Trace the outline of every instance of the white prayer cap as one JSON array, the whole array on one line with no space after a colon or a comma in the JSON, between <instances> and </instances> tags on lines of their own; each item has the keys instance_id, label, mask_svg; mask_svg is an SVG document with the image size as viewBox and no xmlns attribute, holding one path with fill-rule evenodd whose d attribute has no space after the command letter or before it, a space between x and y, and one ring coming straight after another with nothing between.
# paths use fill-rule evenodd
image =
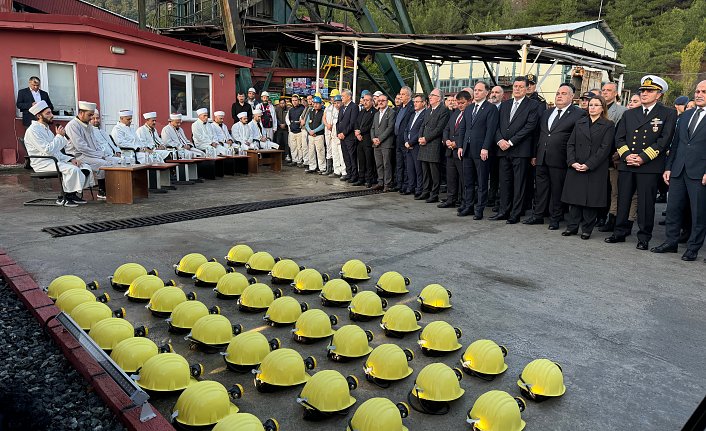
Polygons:
<instances>
[{"instance_id":1,"label":"white prayer cap","mask_svg":"<svg viewBox=\"0 0 706 431\"><path fill-rule=\"evenodd\" d=\"M262 97L266 96L269 97L269 93L267 91L263 91L261 94L261 98Z\"/></svg>"},{"instance_id":2,"label":"white prayer cap","mask_svg":"<svg viewBox=\"0 0 706 431\"><path fill-rule=\"evenodd\" d=\"M132 117L133 115L133 111L131 110L120 110L119 113L119 117Z\"/></svg>"},{"instance_id":3,"label":"white prayer cap","mask_svg":"<svg viewBox=\"0 0 706 431\"><path fill-rule=\"evenodd\" d=\"M42 100L41 101L37 103L33 106L29 108L29 112L33 115L36 115L49 107L46 101Z\"/></svg>"},{"instance_id":4,"label":"white prayer cap","mask_svg":"<svg viewBox=\"0 0 706 431\"><path fill-rule=\"evenodd\" d=\"M215 113L214 111L214 116L218 117L219 116L223 117L225 116L225 112L223 111L216 111Z\"/></svg>"},{"instance_id":5,"label":"white prayer cap","mask_svg":"<svg viewBox=\"0 0 706 431\"><path fill-rule=\"evenodd\" d=\"M180 120L182 119L182 115L179 113L172 113L169 118L171 119L169 120Z\"/></svg>"},{"instance_id":6,"label":"white prayer cap","mask_svg":"<svg viewBox=\"0 0 706 431\"><path fill-rule=\"evenodd\" d=\"M260 115L262 114L262 110L258 109L256 109L252 111L252 114L255 115Z\"/></svg>"},{"instance_id":7,"label":"white prayer cap","mask_svg":"<svg viewBox=\"0 0 706 431\"><path fill-rule=\"evenodd\" d=\"M247 112L241 112L237 114L237 118L242 119L242 118L246 118L248 116Z\"/></svg>"},{"instance_id":8,"label":"white prayer cap","mask_svg":"<svg viewBox=\"0 0 706 431\"><path fill-rule=\"evenodd\" d=\"M78 105L79 110L89 111L93 111L95 110L97 105L94 103L84 101L80 101L79 100Z\"/></svg>"},{"instance_id":9,"label":"white prayer cap","mask_svg":"<svg viewBox=\"0 0 706 431\"><path fill-rule=\"evenodd\" d=\"M96 107L96 109L94 109L94 115L100 115L99 111Z\"/></svg>"},{"instance_id":10,"label":"white prayer cap","mask_svg":"<svg viewBox=\"0 0 706 431\"><path fill-rule=\"evenodd\" d=\"M206 108L201 108L196 111L197 115L208 114L208 109Z\"/></svg>"},{"instance_id":11,"label":"white prayer cap","mask_svg":"<svg viewBox=\"0 0 706 431\"><path fill-rule=\"evenodd\" d=\"M157 113L155 112L148 112L143 114L143 118L147 120L149 119L153 119L157 118Z\"/></svg>"},{"instance_id":12,"label":"white prayer cap","mask_svg":"<svg viewBox=\"0 0 706 431\"><path fill-rule=\"evenodd\" d=\"M382 92L378 90L377 92L376 90L373 94L373 96L379 97L380 96L384 94Z\"/></svg>"},{"instance_id":13,"label":"white prayer cap","mask_svg":"<svg viewBox=\"0 0 706 431\"><path fill-rule=\"evenodd\" d=\"M252 88L252 87L248 89L248 92L251 92L256 93L256 92L255 88Z\"/></svg>"}]
</instances>

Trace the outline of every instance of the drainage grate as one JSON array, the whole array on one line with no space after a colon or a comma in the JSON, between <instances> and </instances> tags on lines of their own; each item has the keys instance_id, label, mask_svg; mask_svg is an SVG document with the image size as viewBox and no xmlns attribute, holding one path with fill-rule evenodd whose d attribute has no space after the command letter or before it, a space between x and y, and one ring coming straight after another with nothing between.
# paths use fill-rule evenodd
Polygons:
<instances>
[{"instance_id":1,"label":"drainage grate","mask_svg":"<svg viewBox=\"0 0 706 431\"><path fill-rule=\"evenodd\" d=\"M44 227L42 231L48 233L53 237L61 237L110 231L135 228L207 218L245 213L281 207L350 198L359 197L379 193L379 192L368 189L356 191L333 193L329 194L272 200L198 209L167 213L151 216L112 220L81 224L49 227Z\"/></svg>"}]
</instances>

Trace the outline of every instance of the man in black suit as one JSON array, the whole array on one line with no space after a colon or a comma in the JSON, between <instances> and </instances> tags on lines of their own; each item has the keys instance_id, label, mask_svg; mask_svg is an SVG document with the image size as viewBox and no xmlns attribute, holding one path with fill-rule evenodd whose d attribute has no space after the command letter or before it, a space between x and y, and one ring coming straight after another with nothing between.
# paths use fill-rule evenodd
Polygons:
<instances>
[{"instance_id":1,"label":"man in black suit","mask_svg":"<svg viewBox=\"0 0 706 431\"><path fill-rule=\"evenodd\" d=\"M437 206L440 208L447 208L456 207L457 203L460 205L462 191L459 188L459 183L463 177L463 169L462 160L459 156L458 149L462 147L465 138L466 130L466 118L464 114L467 105L471 97L469 91L460 91L455 98L457 108L452 111L442 136L442 143L445 147L447 190L447 197L445 201Z\"/></svg>"},{"instance_id":2,"label":"man in black suit","mask_svg":"<svg viewBox=\"0 0 706 431\"><path fill-rule=\"evenodd\" d=\"M405 158L406 149L404 145L404 133L407 123L414 112L414 107L412 101L412 91L410 87L405 86L400 89L399 98L400 104L396 112L394 131L395 135L395 183L398 190L402 193L407 187L406 183L407 177L406 173Z\"/></svg>"},{"instance_id":3,"label":"man in black suit","mask_svg":"<svg viewBox=\"0 0 706 431\"><path fill-rule=\"evenodd\" d=\"M368 93L362 97L362 108L359 112L356 123L355 134L357 141L358 139L357 157L359 164L359 181L354 185L364 185L370 189L376 181L376 166L374 156L374 150L372 146L371 129L375 112L372 96Z\"/></svg>"},{"instance_id":4,"label":"man in black suit","mask_svg":"<svg viewBox=\"0 0 706 431\"><path fill-rule=\"evenodd\" d=\"M586 116L586 111L572 105L575 91L573 85L564 83L558 88L555 98L555 107L544 111L539 122L539 136L531 163L535 168L535 195L533 215L523 221L524 224L533 225L544 224L543 215L549 209L550 217L549 230L557 230L563 214L563 208L561 197L567 170L567 143L577 121L581 118Z\"/></svg>"},{"instance_id":5,"label":"man in black suit","mask_svg":"<svg viewBox=\"0 0 706 431\"><path fill-rule=\"evenodd\" d=\"M656 196L660 175L664 172L666 153L673 138L677 115L675 109L667 107L659 102L660 97L668 90L668 85L662 78L652 75L646 75L641 79L640 94L641 107L626 111L617 126L615 144L620 158L618 182L618 208L615 227L613 235L605 239L606 243L625 242L625 237L630 233L629 212L633 194L638 193L638 208L637 212L639 229L637 234L638 242L636 248L640 250L648 250L654 224Z\"/></svg>"},{"instance_id":6,"label":"man in black suit","mask_svg":"<svg viewBox=\"0 0 706 431\"><path fill-rule=\"evenodd\" d=\"M352 102L352 95L351 91L346 89L341 93L342 103L336 125L337 135L341 142L343 155L347 174L340 178L341 181L347 181L350 183L354 183L358 182L359 178L357 162L357 140L354 133L356 126L357 117L359 112L358 106Z\"/></svg>"},{"instance_id":7,"label":"man in black suit","mask_svg":"<svg viewBox=\"0 0 706 431\"><path fill-rule=\"evenodd\" d=\"M441 92L437 87L429 94L429 100L430 106L427 110L418 141L420 147L418 155L418 159L421 163L423 175L423 191L415 200L424 200L428 203L437 203L440 189L440 172L439 167L441 158L442 138L443 130L449 118L450 112L442 103Z\"/></svg>"},{"instance_id":8,"label":"man in black suit","mask_svg":"<svg viewBox=\"0 0 706 431\"><path fill-rule=\"evenodd\" d=\"M35 76L29 77L29 86L18 91L16 106L21 111L22 115L23 125L27 128L36 117L29 112L29 108L30 108L42 100L46 102L51 111L55 110L47 92L40 89L40 79Z\"/></svg>"},{"instance_id":9,"label":"man in black suit","mask_svg":"<svg viewBox=\"0 0 706 431\"><path fill-rule=\"evenodd\" d=\"M513 97L501 103L499 115L499 124L495 137L500 163L500 187L501 201L499 213L489 219L492 220L507 220L507 224L514 224L518 222L522 214L527 184L527 173L529 162L533 149L533 141L537 120L538 102L526 97L527 89L527 80L523 75L514 79L513 86Z\"/></svg>"},{"instance_id":10,"label":"man in black suit","mask_svg":"<svg viewBox=\"0 0 706 431\"><path fill-rule=\"evenodd\" d=\"M666 242L650 250L657 253L677 252L680 233L682 227L684 211L687 205L692 209L691 233L687 242L687 249L681 259L685 261L695 261L706 236L706 79L698 84L695 93L696 108L685 112L677 124L677 129L672 143L663 178L669 186L666 223Z\"/></svg>"},{"instance_id":11,"label":"man in black suit","mask_svg":"<svg viewBox=\"0 0 706 431\"><path fill-rule=\"evenodd\" d=\"M418 160L419 146L418 141L423 123L427 112L425 108L425 98L421 95L416 95L413 99L413 104L414 110L403 130L403 134L405 158L405 169L407 176L400 193L404 195L409 195L413 193L415 197L421 196L422 192L423 178L421 164Z\"/></svg>"},{"instance_id":12,"label":"man in black suit","mask_svg":"<svg viewBox=\"0 0 706 431\"><path fill-rule=\"evenodd\" d=\"M458 211L458 216L467 216L474 213L473 220L479 220L483 218L483 213L488 201L489 160L489 152L494 142L498 121L498 109L490 102L486 100L490 90L490 86L481 80L473 87L473 102L465 109L466 129L463 145L458 150L458 156L462 160L463 168L464 198L461 206Z\"/></svg>"}]
</instances>

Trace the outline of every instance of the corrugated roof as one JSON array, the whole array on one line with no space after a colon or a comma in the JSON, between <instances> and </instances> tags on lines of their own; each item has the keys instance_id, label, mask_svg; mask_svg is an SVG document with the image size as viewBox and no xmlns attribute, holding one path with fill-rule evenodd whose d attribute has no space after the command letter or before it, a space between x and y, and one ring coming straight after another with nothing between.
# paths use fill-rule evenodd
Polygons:
<instances>
[{"instance_id":1,"label":"corrugated roof","mask_svg":"<svg viewBox=\"0 0 706 431\"><path fill-rule=\"evenodd\" d=\"M47 14L73 15L80 16L85 16L113 24L126 26L133 28L138 28L137 22L105 9L81 0L13 0L18 3L32 8Z\"/></svg>"},{"instance_id":2,"label":"corrugated roof","mask_svg":"<svg viewBox=\"0 0 706 431\"><path fill-rule=\"evenodd\" d=\"M565 33L573 32L586 27L597 25L605 32L608 38L613 44L618 49L622 48L622 45L616 36L604 20L595 20L591 21L587 21L541 26L530 27L511 29L506 29L495 31L479 33L477 34L498 36L509 35L532 35L539 36L548 34Z\"/></svg>"}]
</instances>

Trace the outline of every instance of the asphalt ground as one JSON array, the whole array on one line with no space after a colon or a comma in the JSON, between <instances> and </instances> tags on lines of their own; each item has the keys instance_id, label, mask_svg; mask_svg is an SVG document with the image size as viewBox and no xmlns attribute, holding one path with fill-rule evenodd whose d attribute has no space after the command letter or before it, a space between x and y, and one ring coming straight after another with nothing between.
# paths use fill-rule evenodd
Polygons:
<instances>
[{"instance_id":1,"label":"asphalt ground","mask_svg":"<svg viewBox=\"0 0 706 431\"><path fill-rule=\"evenodd\" d=\"M150 327L149 337L158 342L171 341L177 353L206 367L204 378L218 381L229 387L238 382L245 387L245 396L236 402L242 411L277 419L283 430L316 430L345 429L347 418L333 418L316 424L302 420L303 409L295 401L302 387L271 394L257 393L251 376L226 371L221 355L190 350L188 341L169 333L165 321L152 316L143 304L130 303L109 287L108 278L120 264L133 261L158 270L163 279L174 278L180 287L197 293L202 303L220 306L223 314L248 330L255 329L318 361L317 370L332 369L359 377L360 387L351 393L360 403L372 397L386 397L396 402L405 401L418 372L429 363L442 362L455 368L465 348L475 339L491 339L509 348L507 372L489 383L466 375L460 383L465 393L443 417L413 412L404 422L409 429L465 429L466 413L480 394L496 388L518 396L517 377L527 363L536 358L548 358L561 364L565 374L566 395L540 404L529 401L523 416L528 429L562 430L591 429L680 429L706 393L706 302L703 259L685 264L677 254L659 255L636 250L634 235L624 244L606 245L597 231L588 242L539 227L456 217L454 209L443 209L394 193L337 200L157 226L52 239L41 227L155 214L178 210L353 190L357 188L294 168L285 168L282 173L225 179L189 186L130 205L121 206L92 202L82 208L22 207L23 200L52 194L15 171L0 172L0 199L3 209L0 245L44 286L57 276L70 273L101 282L102 290L111 293L111 307L125 306L129 322ZM422 356L415 334L400 340L385 337L377 321L357 324L374 332L373 346L391 342L415 351L414 374L384 390L364 380L361 360L340 364L326 359L326 341L307 346L293 342L290 329L265 327L262 315L241 313L233 301L217 299L211 289L195 287L190 279L175 277L172 267L185 253L196 252L221 259L237 243L249 244L254 250L294 259L298 264L336 275L345 261L357 257L372 267L371 281L358 284L361 290L373 290L377 278L386 271L397 271L411 279L410 293L389 303L405 303L417 309L416 295L429 283L440 283L453 292L452 309L440 314L424 314L420 325L442 319L463 330L463 349L438 359ZM289 286L284 293L339 317L339 326L350 323L346 310L322 307L317 297L295 295ZM163 414L169 415L176 396L152 400ZM657 226L653 246L663 240L663 227Z\"/></svg>"}]
</instances>

